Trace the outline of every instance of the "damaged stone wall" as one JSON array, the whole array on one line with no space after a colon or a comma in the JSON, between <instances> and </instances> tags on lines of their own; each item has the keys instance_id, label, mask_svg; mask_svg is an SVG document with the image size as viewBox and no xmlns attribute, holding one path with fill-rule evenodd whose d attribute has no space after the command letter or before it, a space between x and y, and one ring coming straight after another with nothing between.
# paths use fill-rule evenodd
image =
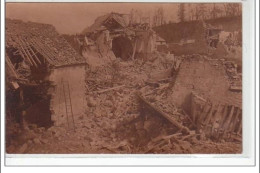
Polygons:
<instances>
[{"instance_id":1,"label":"damaged stone wall","mask_svg":"<svg viewBox=\"0 0 260 173\"><path fill-rule=\"evenodd\" d=\"M182 63L173 89L173 93L172 98L175 102L176 105L181 106L188 111L190 106L190 93L193 91L199 92L198 93L207 100L214 102L223 102L227 103L229 102L238 106L241 107L241 102L242 94L240 93L232 92L229 90L230 86L229 79L228 75L226 73L226 69L221 60L207 59L202 56L190 56L189 58L185 58Z\"/></svg>"},{"instance_id":2,"label":"damaged stone wall","mask_svg":"<svg viewBox=\"0 0 260 173\"><path fill-rule=\"evenodd\" d=\"M85 65L79 65L77 66L70 66L59 68L53 70L50 75L49 80L53 82L55 86L51 91L52 95L51 103L50 107L52 111L52 120L54 121L54 125L59 126L63 126L67 127L68 122L67 121L66 104L68 105L70 104L68 99L66 99L67 104L65 101L65 97L69 98L68 94L70 94L72 108L75 123L84 113L85 91ZM71 108L70 106L67 106L67 110ZM66 84L69 84L69 93L68 90L68 85ZM69 119L69 121L73 121L71 120ZM73 117L68 117L71 118Z\"/></svg>"}]
</instances>

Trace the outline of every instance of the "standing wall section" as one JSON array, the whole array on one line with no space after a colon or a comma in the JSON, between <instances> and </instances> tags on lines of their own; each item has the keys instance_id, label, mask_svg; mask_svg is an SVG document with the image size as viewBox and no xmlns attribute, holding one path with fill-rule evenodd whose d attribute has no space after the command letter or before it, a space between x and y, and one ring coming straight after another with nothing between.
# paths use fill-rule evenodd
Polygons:
<instances>
[{"instance_id":1,"label":"standing wall section","mask_svg":"<svg viewBox=\"0 0 260 173\"><path fill-rule=\"evenodd\" d=\"M85 111L85 65L76 65L78 66L73 66L61 67L53 70L50 75L50 80L54 83L54 87L52 93L52 97L51 101L50 108L52 111L52 121L54 121L54 125L56 126L60 126L67 127L68 124L67 119L66 111L65 100L63 89L63 84L65 84L65 88L67 83L69 83L70 92L72 108L74 117L75 125L79 124L79 119L84 115ZM65 94L67 95L68 94L65 89Z\"/></svg>"}]
</instances>

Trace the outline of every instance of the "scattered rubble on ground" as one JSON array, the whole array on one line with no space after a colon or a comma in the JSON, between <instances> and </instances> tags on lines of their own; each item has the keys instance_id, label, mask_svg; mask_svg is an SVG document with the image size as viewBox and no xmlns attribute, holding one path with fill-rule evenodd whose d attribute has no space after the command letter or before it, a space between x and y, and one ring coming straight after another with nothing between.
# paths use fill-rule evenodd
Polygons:
<instances>
[{"instance_id":1,"label":"scattered rubble on ground","mask_svg":"<svg viewBox=\"0 0 260 173\"><path fill-rule=\"evenodd\" d=\"M17 110L12 109L12 104L8 104L7 115L7 153L118 153L159 153L175 154L208 153L242 153L242 76L238 73L236 64L223 58L212 58L210 54L193 54L176 56L169 51L165 53L156 51L156 44L166 44L162 38L158 38L152 29L145 25L126 27L120 14L112 13L97 19L92 27L88 28L87 33L79 43L80 52L76 52L52 26L18 21L7 20L7 52L6 56L8 68L11 76L8 82L10 98L18 97L16 105ZM215 34L206 36L214 50L217 45ZM22 117L30 115L36 121L26 122ZM209 28L208 33L214 32L219 33L220 29ZM120 28L115 29L111 27L115 22ZM187 44L194 44L194 41L186 40ZM43 74L33 78L32 74ZM13 122L20 115L19 121ZM48 117L42 121L41 117ZM38 123L44 121L44 125ZM50 121L54 124L46 123Z\"/></svg>"},{"instance_id":2,"label":"scattered rubble on ground","mask_svg":"<svg viewBox=\"0 0 260 173\"><path fill-rule=\"evenodd\" d=\"M238 130L237 134L231 138L216 138L205 133L207 132L198 128L198 120L194 121L193 117L185 112L181 107L177 107L171 100L172 87L175 77L179 69L173 70L177 59L179 62L188 57L175 57L174 61L165 63L163 58L166 54L156 53L153 62L149 61L144 63L138 60L132 61L123 61L119 59L104 66L86 71L86 95L85 114L77 125L75 131L68 131L63 127L52 127L48 129L40 128L31 125L26 133L21 133L21 137L27 135L22 144L13 144L6 149L11 153L13 152L24 153L235 153L241 152L241 137ZM202 115L207 115L206 108L200 108ZM13 151L14 147L19 150ZM157 70L159 75L155 75ZM19 145L19 148L13 146Z\"/></svg>"}]
</instances>

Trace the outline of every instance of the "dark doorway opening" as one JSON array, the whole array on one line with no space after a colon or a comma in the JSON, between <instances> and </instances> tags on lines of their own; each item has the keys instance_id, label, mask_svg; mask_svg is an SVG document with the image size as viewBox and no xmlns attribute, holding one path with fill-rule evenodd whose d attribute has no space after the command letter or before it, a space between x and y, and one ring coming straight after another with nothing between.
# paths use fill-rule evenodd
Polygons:
<instances>
[{"instance_id":1,"label":"dark doorway opening","mask_svg":"<svg viewBox=\"0 0 260 173\"><path fill-rule=\"evenodd\" d=\"M114 38L112 42L112 50L117 58L122 58L120 59L126 60L130 59L133 53L133 47L130 39L124 36L120 36L115 38Z\"/></svg>"}]
</instances>

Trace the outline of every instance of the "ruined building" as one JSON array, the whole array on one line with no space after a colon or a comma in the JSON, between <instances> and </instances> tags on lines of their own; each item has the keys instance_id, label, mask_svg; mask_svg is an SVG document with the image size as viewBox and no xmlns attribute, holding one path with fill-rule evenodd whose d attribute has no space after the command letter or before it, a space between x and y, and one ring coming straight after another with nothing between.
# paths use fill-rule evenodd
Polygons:
<instances>
[{"instance_id":1,"label":"ruined building","mask_svg":"<svg viewBox=\"0 0 260 173\"><path fill-rule=\"evenodd\" d=\"M18 121L26 120L37 125L47 127L53 124L57 126L65 126L73 129L73 124L69 123L76 121L77 117L84 113L83 109L85 81L84 80L86 60L74 50L62 36L60 36L52 25L29 22L24 22L17 20L6 19L6 93L7 103L6 107L7 117L14 117Z\"/></svg>"},{"instance_id":2,"label":"ruined building","mask_svg":"<svg viewBox=\"0 0 260 173\"><path fill-rule=\"evenodd\" d=\"M140 56L145 57L154 52L156 48L156 37L155 33L152 29L147 26L142 24L134 26L130 26L126 15L117 13L110 13L103 16L98 17L92 25L87 28L82 32L81 36L78 36L78 42L81 47L82 54L87 60L91 65L94 61L98 61L99 64L107 58L110 59L120 58L124 60L134 59Z\"/></svg>"}]
</instances>

